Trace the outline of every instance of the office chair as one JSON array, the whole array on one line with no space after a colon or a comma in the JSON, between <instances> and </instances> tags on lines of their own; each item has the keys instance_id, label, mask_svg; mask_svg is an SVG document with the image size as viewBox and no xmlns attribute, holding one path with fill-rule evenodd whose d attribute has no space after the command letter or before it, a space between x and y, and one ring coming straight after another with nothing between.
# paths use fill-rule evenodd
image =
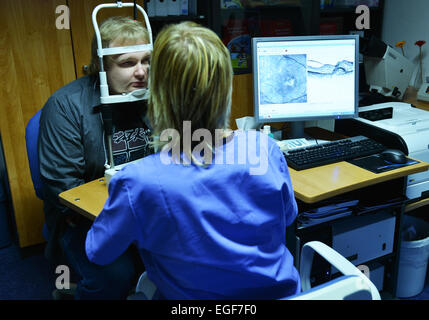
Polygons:
<instances>
[{"instance_id":1,"label":"office chair","mask_svg":"<svg viewBox=\"0 0 429 320\"><path fill-rule=\"evenodd\" d=\"M43 184L40 173L38 154L37 144L39 131L39 123L42 109L40 109L29 121L26 127L25 132L26 145L30 171L31 177L36 195L39 199L43 200ZM58 300L61 293L65 292L65 295L72 296L72 293L69 293L70 290L64 289L57 289L52 292L54 300ZM48 241L49 237L49 234L46 223L44 223L42 233L45 240ZM71 287L75 288L77 284L71 283Z\"/></svg>"},{"instance_id":2,"label":"office chair","mask_svg":"<svg viewBox=\"0 0 429 320\"><path fill-rule=\"evenodd\" d=\"M303 245L301 253L299 272L301 280L302 293L283 299L298 300L381 300L378 290L366 275L365 275L355 266L336 251L322 242L316 241L312 241ZM310 278L314 254L317 253L339 271L344 275L312 288L311 287Z\"/></svg>"},{"instance_id":3,"label":"office chair","mask_svg":"<svg viewBox=\"0 0 429 320\"><path fill-rule=\"evenodd\" d=\"M36 195L39 199L43 200L43 183L41 179L40 172L38 154L37 145L39 129L39 123L42 109L40 109L29 121L26 127L25 132L25 136L27 152L31 177ZM42 233L45 240L48 240L49 236L47 227L45 222L43 226Z\"/></svg>"},{"instance_id":4,"label":"office chair","mask_svg":"<svg viewBox=\"0 0 429 320\"><path fill-rule=\"evenodd\" d=\"M381 299L378 291L374 284L357 268L350 262L333 249L321 242L317 241L312 241L305 244L302 248L299 272L301 280L302 292L296 295L285 297L279 300L377 300ZM344 275L340 277L326 282L311 289L310 279L313 258L315 252L317 253ZM136 287L136 294L128 298L131 300L151 300L154 296L157 289L154 283L148 277L145 271L140 277Z\"/></svg>"}]
</instances>

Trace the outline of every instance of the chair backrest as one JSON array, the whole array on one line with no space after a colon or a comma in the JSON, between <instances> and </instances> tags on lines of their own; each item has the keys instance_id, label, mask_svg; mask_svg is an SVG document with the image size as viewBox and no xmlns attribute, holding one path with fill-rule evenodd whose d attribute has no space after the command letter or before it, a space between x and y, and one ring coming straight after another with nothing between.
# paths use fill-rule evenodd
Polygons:
<instances>
[{"instance_id":1,"label":"chair backrest","mask_svg":"<svg viewBox=\"0 0 429 320\"><path fill-rule=\"evenodd\" d=\"M40 173L37 144L38 139L39 127L39 123L41 112L41 108L29 121L26 127L25 134L27 153L32 181L35 192L38 198L43 199L43 185L40 174Z\"/></svg>"},{"instance_id":2,"label":"chair backrest","mask_svg":"<svg viewBox=\"0 0 429 320\"><path fill-rule=\"evenodd\" d=\"M355 275L349 275L347 276L343 276L312 288L299 294L285 298L288 300L372 300L373 298L370 287L359 277Z\"/></svg>"},{"instance_id":3,"label":"chair backrest","mask_svg":"<svg viewBox=\"0 0 429 320\"><path fill-rule=\"evenodd\" d=\"M361 272L358 268L332 248L321 242L317 241L311 241L304 244L301 250L300 265L299 271L301 279L302 293L286 299L321 300L380 300L380 296L378 290L368 277ZM319 255L337 269L343 276L329 281L321 285L311 288L311 272L313 264L314 252Z\"/></svg>"},{"instance_id":4,"label":"chair backrest","mask_svg":"<svg viewBox=\"0 0 429 320\"><path fill-rule=\"evenodd\" d=\"M312 241L307 243L303 246L301 254L300 273L303 292L293 296L286 297L280 300L376 300L380 300L380 296L378 291L372 282L357 268L350 262L333 249L318 241ZM341 272L343 276L312 288L310 284L310 272L312 268L313 258L315 252L316 252ZM133 299L151 300L154 296L157 290L156 286L148 277L145 271L140 277L136 287L136 294L129 299Z\"/></svg>"}]
</instances>

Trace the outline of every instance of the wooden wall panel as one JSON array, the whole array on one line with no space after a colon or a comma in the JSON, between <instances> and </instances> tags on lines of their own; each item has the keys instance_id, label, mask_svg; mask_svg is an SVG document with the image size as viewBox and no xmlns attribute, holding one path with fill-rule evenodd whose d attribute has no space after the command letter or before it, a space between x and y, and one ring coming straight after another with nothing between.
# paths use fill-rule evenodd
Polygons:
<instances>
[{"instance_id":1,"label":"wooden wall panel","mask_svg":"<svg viewBox=\"0 0 429 320\"><path fill-rule=\"evenodd\" d=\"M111 3L110 1L96 0L68 0L70 11L70 18L74 51L76 63L77 76L79 77L84 75L83 68L85 65L89 65L91 56L91 44L94 33L94 30L92 22L92 10L98 5L102 3ZM133 17L133 8L106 8L100 10L97 16L99 24L110 16L124 15ZM144 0L139 0L136 2L144 8ZM144 21L143 17L138 11L138 21Z\"/></svg>"},{"instance_id":2,"label":"wooden wall panel","mask_svg":"<svg viewBox=\"0 0 429 320\"><path fill-rule=\"evenodd\" d=\"M55 25L56 17L55 10L58 5L66 4L66 0L1 0L0 5L0 69L2 73L0 80L0 130L3 145L20 247L24 247L43 242L42 231L44 220L42 203L35 195L30 175L25 144L25 127L29 120L43 105L52 93L65 84L75 79L75 73L70 34L70 30L57 30Z\"/></svg>"},{"instance_id":3,"label":"wooden wall panel","mask_svg":"<svg viewBox=\"0 0 429 320\"><path fill-rule=\"evenodd\" d=\"M253 95L253 74L242 74L240 75L234 75L233 82L233 88L232 101L230 121L230 126L233 130L237 129L235 119L240 118L246 116L254 116L253 104L254 106Z\"/></svg>"}]
</instances>

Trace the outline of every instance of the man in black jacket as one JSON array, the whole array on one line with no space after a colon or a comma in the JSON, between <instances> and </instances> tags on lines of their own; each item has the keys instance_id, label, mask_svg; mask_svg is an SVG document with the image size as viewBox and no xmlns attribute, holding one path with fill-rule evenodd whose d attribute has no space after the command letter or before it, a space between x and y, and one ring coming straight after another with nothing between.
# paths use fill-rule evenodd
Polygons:
<instances>
[{"instance_id":1,"label":"man in black jacket","mask_svg":"<svg viewBox=\"0 0 429 320\"><path fill-rule=\"evenodd\" d=\"M75 299L124 299L134 285L139 272L132 247L109 266L99 266L92 263L87 259L84 245L87 232L92 222L59 203L58 198L59 193L103 176L105 167L108 162L107 145L100 108L100 91L98 77L99 66L95 36L92 47L92 60L90 68L90 75L79 78L58 90L49 98L43 108L40 121L38 148L41 175L44 187L43 194L46 223L49 231L49 236L46 252L47 257L56 263L65 260L80 277L74 296ZM143 101L138 103L113 105L113 137L112 146L115 165L138 159L151 153L150 138L150 129L145 117L146 105ZM150 51L139 51L104 57L104 65L111 94L120 94L147 87ZM106 20L100 27L100 31L103 47L119 47L132 45L147 44L149 40L148 32L139 22L123 17L115 17Z\"/></svg>"}]
</instances>

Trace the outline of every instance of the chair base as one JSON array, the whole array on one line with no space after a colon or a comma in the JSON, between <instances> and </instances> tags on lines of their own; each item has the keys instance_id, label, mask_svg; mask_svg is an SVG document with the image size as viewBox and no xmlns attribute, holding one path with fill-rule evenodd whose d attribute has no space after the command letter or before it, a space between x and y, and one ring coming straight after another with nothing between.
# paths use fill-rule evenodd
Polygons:
<instances>
[{"instance_id":1,"label":"chair base","mask_svg":"<svg viewBox=\"0 0 429 320\"><path fill-rule=\"evenodd\" d=\"M53 300L74 300L76 290L77 286L75 283L70 283L70 289L56 289L52 292L52 296Z\"/></svg>"}]
</instances>

